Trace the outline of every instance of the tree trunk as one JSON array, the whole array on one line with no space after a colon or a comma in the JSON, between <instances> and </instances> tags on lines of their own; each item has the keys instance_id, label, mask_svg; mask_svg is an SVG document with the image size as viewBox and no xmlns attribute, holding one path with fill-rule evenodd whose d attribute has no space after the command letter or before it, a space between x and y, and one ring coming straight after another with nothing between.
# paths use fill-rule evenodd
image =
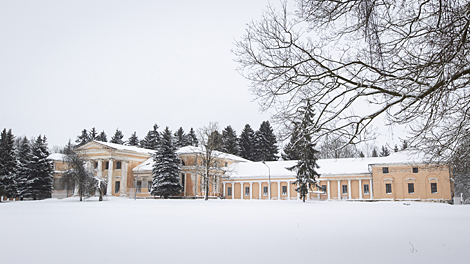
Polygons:
<instances>
[{"instance_id":1,"label":"tree trunk","mask_svg":"<svg viewBox=\"0 0 470 264\"><path fill-rule=\"evenodd\" d=\"M208 185L208 178L207 176L204 180L205 184L204 188L205 190L205 201L209 200L208 199L209 186Z\"/></svg>"}]
</instances>

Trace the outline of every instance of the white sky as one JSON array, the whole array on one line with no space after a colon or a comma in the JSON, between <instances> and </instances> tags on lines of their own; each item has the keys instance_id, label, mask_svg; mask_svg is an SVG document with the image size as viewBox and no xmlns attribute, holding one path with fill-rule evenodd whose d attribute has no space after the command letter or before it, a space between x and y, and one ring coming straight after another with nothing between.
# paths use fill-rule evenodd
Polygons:
<instances>
[{"instance_id":1,"label":"white sky","mask_svg":"<svg viewBox=\"0 0 470 264\"><path fill-rule=\"evenodd\" d=\"M269 0L183 1L35 1L1 0L0 5L0 82L1 86L0 109L0 128L11 128L16 136L36 136L43 133L48 137L49 145L65 145L70 137L73 141L82 129L95 127L99 131L105 130L109 140L117 128L122 129L126 139L136 130L139 138L143 138L156 122L161 130L167 125L174 131L181 126L188 132L191 127L198 128L218 121L221 128L231 124L239 134L246 123L257 129L262 121L270 119L268 113L261 114L248 88L249 83L234 70L237 66L231 51L234 47L234 41L243 34L247 23L260 18L262 12Z\"/></svg>"}]
</instances>

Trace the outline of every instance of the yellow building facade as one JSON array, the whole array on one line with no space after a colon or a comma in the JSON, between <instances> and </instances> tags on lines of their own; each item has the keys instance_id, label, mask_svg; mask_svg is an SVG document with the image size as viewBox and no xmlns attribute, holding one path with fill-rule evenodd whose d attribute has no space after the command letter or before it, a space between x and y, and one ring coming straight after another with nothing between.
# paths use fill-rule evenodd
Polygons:
<instances>
[{"instance_id":1,"label":"yellow building facade","mask_svg":"<svg viewBox=\"0 0 470 264\"><path fill-rule=\"evenodd\" d=\"M356 200L360 201L391 200L451 201L453 196L452 176L447 166L437 166L426 164L418 157L408 152L398 152L386 157L317 160L320 176L317 183L319 187L312 188L309 193L307 199L316 200ZM296 173L287 169L295 165L296 161L253 162L234 155L214 151L214 163L211 180L209 182L209 196L228 199L263 200L299 200L294 183ZM107 188L107 195L129 197L152 198L151 193L153 160L152 156L155 151L105 142L92 141L76 149L76 153L87 159L87 166L96 177L111 183ZM205 197L203 161L205 153L202 148L189 146L178 149L177 154L181 161L180 183L184 187L180 197L191 198ZM55 168L54 184L58 186L66 165L56 156L54 160ZM55 188L53 197L66 197L72 195L73 191L68 192L65 188Z\"/></svg>"}]
</instances>

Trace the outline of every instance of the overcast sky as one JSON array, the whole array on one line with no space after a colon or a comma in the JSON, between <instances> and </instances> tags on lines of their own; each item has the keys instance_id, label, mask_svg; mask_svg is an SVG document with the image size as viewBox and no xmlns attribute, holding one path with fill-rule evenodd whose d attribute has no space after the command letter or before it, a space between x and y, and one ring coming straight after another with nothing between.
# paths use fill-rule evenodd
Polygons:
<instances>
[{"instance_id":1,"label":"overcast sky","mask_svg":"<svg viewBox=\"0 0 470 264\"><path fill-rule=\"evenodd\" d=\"M122 130L126 139L135 131L141 139L156 122L161 130L168 125L173 131L182 126L187 133L192 126L196 129L218 121L221 128L231 124L239 134L247 122L256 130L262 121L269 119L269 113L260 113L258 106L248 89L248 82L234 70L237 66L231 51L234 47L234 41L244 33L245 25L254 19L259 19L268 0L179 1L42 1L1 0L0 5L0 78L1 90L0 105L1 109L0 128L11 128L16 136L35 136L42 134L48 137L49 145L65 145L70 137L74 141L82 129L95 127L99 131L105 130L109 139L118 127Z\"/></svg>"}]
</instances>

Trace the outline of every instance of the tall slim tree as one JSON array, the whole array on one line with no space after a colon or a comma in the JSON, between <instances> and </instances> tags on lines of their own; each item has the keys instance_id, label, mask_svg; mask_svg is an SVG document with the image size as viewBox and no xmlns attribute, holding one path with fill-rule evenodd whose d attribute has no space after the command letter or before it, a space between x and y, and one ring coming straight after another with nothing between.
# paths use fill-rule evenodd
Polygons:
<instances>
[{"instance_id":1,"label":"tall slim tree","mask_svg":"<svg viewBox=\"0 0 470 264\"><path fill-rule=\"evenodd\" d=\"M117 129L116 129L115 133L112 137L110 142L112 143L124 145L125 143L124 139L123 141L124 136L121 130Z\"/></svg>"},{"instance_id":2,"label":"tall slim tree","mask_svg":"<svg viewBox=\"0 0 470 264\"><path fill-rule=\"evenodd\" d=\"M15 140L11 130L4 129L0 136L0 197L5 196L9 198L14 198L17 194L17 188L15 179L17 174L17 165L15 145Z\"/></svg>"},{"instance_id":3,"label":"tall slim tree","mask_svg":"<svg viewBox=\"0 0 470 264\"><path fill-rule=\"evenodd\" d=\"M174 136L175 146L177 149L185 146L189 145L189 142L186 140L188 139L186 134L185 133L183 128L181 127L175 132Z\"/></svg>"},{"instance_id":4,"label":"tall slim tree","mask_svg":"<svg viewBox=\"0 0 470 264\"><path fill-rule=\"evenodd\" d=\"M97 139L98 137L99 136L97 131L96 130L94 126L89 132L89 140L92 141Z\"/></svg>"},{"instance_id":5,"label":"tall slim tree","mask_svg":"<svg viewBox=\"0 0 470 264\"><path fill-rule=\"evenodd\" d=\"M131 136L130 138L129 136L128 143L126 143L130 146L139 146L139 140L135 131Z\"/></svg>"},{"instance_id":6,"label":"tall slim tree","mask_svg":"<svg viewBox=\"0 0 470 264\"><path fill-rule=\"evenodd\" d=\"M146 149L157 150L159 146L160 142L160 134L158 131L158 125L154 123L153 130L148 131L147 135L145 136L143 140L141 140L140 145L141 147Z\"/></svg>"},{"instance_id":7,"label":"tall slim tree","mask_svg":"<svg viewBox=\"0 0 470 264\"><path fill-rule=\"evenodd\" d=\"M381 150L379 155L381 156L379 157L385 157L390 155L390 150L384 145L382 145Z\"/></svg>"},{"instance_id":8,"label":"tall slim tree","mask_svg":"<svg viewBox=\"0 0 470 264\"><path fill-rule=\"evenodd\" d=\"M105 132L104 131L100 132L100 133L96 139L97 141L106 142L107 142L107 136Z\"/></svg>"},{"instance_id":9,"label":"tall slim tree","mask_svg":"<svg viewBox=\"0 0 470 264\"><path fill-rule=\"evenodd\" d=\"M296 145L299 140L299 134L298 127L297 129L298 124L294 124L294 128L290 136L289 143L284 147L282 157L285 160L296 160L300 159L300 155L299 151L296 147Z\"/></svg>"},{"instance_id":10,"label":"tall slim tree","mask_svg":"<svg viewBox=\"0 0 470 264\"><path fill-rule=\"evenodd\" d=\"M278 149L276 137L270 124L269 121L263 121L260 126L259 130L255 131L255 161L274 161L278 159L277 155L278 153Z\"/></svg>"},{"instance_id":11,"label":"tall slim tree","mask_svg":"<svg viewBox=\"0 0 470 264\"><path fill-rule=\"evenodd\" d=\"M85 129L83 129L81 133L77 138L75 142L77 143L77 146L81 146L89 142L90 142L90 136L87 130Z\"/></svg>"},{"instance_id":12,"label":"tall slim tree","mask_svg":"<svg viewBox=\"0 0 470 264\"><path fill-rule=\"evenodd\" d=\"M255 134L253 130L249 124L246 124L244 128L241 133L239 141L240 151L240 156L246 159L254 161L255 159L255 152L254 148L255 140Z\"/></svg>"},{"instance_id":13,"label":"tall slim tree","mask_svg":"<svg viewBox=\"0 0 470 264\"><path fill-rule=\"evenodd\" d=\"M239 155L239 148L238 139L236 133L236 132L229 124L222 132L222 150L223 152L235 155Z\"/></svg>"},{"instance_id":14,"label":"tall slim tree","mask_svg":"<svg viewBox=\"0 0 470 264\"><path fill-rule=\"evenodd\" d=\"M180 164L180 160L177 156L175 147L173 143L173 139L172 134L168 127L166 127L162 134L160 146L157 150L154 156L154 163L152 172L153 178L151 195L167 198L174 195L178 195L182 192L182 187L179 181Z\"/></svg>"},{"instance_id":15,"label":"tall slim tree","mask_svg":"<svg viewBox=\"0 0 470 264\"><path fill-rule=\"evenodd\" d=\"M213 146L213 149L218 151L222 151L223 142L222 140L222 136L218 130L213 130L209 136L208 139L210 145Z\"/></svg>"},{"instance_id":16,"label":"tall slim tree","mask_svg":"<svg viewBox=\"0 0 470 264\"><path fill-rule=\"evenodd\" d=\"M30 173L27 179L27 184L25 192L25 196L31 196L34 200L39 199L49 198L52 194L53 182L53 168L52 161L48 159L49 153L47 146L47 141L45 136L39 135L32 144L32 157L30 165Z\"/></svg>"},{"instance_id":17,"label":"tall slim tree","mask_svg":"<svg viewBox=\"0 0 470 264\"><path fill-rule=\"evenodd\" d=\"M313 111L312 106L308 100L305 106L299 108L299 114L302 118L298 127L297 125L299 139L295 145L299 152L299 159L296 165L287 169L296 171L296 180L291 184L298 185L296 189L304 203L309 190L314 187L318 187L317 182L317 178L321 176L315 171L319 167L317 163L317 156L319 152L315 149L315 145L312 141L311 134L314 129L314 117L315 115Z\"/></svg>"},{"instance_id":18,"label":"tall slim tree","mask_svg":"<svg viewBox=\"0 0 470 264\"><path fill-rule=\"evenodd\" d=\"M187 139L188 143L190 146L194 146L197 147L198 145L198 141L197 136L193 128L191 127L190 131L187 135Z\"/></svg>"},{"instance_id":19,"label":"tall slim tree","mask_svg":"<svg viewBox=\"0 0 470 264\"><path fill-rule=\"evenodd\" d=\"M28 189L28 184L27 180L31 172L31 166L32 158L31 145L29 141L26 137L22 137L18 150L18 170L17 179L18 195L22 201L27 195ZM69 142L71 145L70 141Z\"/></svg>"}]
</instances>

